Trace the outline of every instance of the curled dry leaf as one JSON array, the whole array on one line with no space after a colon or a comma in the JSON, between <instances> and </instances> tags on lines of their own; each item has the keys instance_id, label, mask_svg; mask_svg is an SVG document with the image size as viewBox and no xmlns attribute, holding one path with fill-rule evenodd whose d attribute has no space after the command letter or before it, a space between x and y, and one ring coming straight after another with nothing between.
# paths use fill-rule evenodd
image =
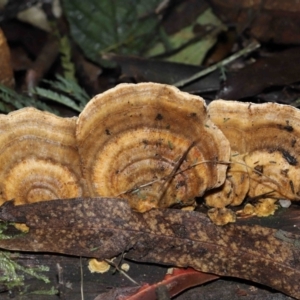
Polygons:
<instances>
[{"instance_id":1,"label":"curled dry leaf","mask_svg":"<svg viewBox=\"0 0 300 300\"><path fill-rule=\"evenodd\" d=\"M272 103L259 104L243 103L232 101L217 100L212 102L209 106L208 111L211 119L222 131L228 139L230 143L233 155L231 157L232 164L227 173L227 180L231 180L233 187L231 194L226 190L221 191L224 202L224 206L230 202L235 205L241 203L244 199L247 192L250 197L258 197L266 195L272 199L284 198L292 200L300 200L300 112L294 107ZM225 199L231 197L233 193L234 199L229 201Z\"/></svg>"},{"instance_id":2,"label":"curled dry leaf","mask_svg":"<svg viewBox=\"0 0 300 300\"><path fill-rule=\"evenodd\" d=\"M109 292L101 294L94 299L95 300L120 299L119 300L142 300L165 299L165 298L159 296L159 288L164 287L166 292L170 297L174 297L181 292L189 288L215 280L219 277L213 274L203 273L195 270L191 268L187 268L183 269L173 268L171 273L166 275L162 281L150 285L146 284L142 286L137 289L134 287L133 289L123 288L122 287L110 290Z\"/></svg>"},{"instance_id":3,"label":"curled dry leaf","mask_svg":"<svg viewBox=\"0 0 300 300\"><path fill-rule=\"evenodd\" d=\"M174 204L193 205L195 196L201 196L206 190L220 186L224 181L227 166L213 163L216 161L229 159L230 151L229 143L222 133L209 119L206 112L206 106L202 98L182 92L171 86L152 83L142 83L137 85L123 84L93 98L88 104L80 115L77 122L77 138L79 151L90 196L120 196L128 199L133 208L142 212L155 207L169 207ZM205 162L196 165L197 162Z\"/></svg>"},{"instance_id":4,"label":"curled dry leaf","mask_svg":"<svg viewBox=\"0 0 300 300\"><path fill-rule=\"evenodd\" d=\"M13 222L24 223L29 227L29 232L9 239L0 240L0 247L12 250L53 252L104 259L126 252L127 258L145 262L160 263L182 267L190 266L198 270L224 276L231 276L254 281L267 285L296 298L300 298L299 284L300 276L299 246L300 236L296 234L291 235L283 231L253 225L249 226L232 224L220 227L215 225L203 214L193 211L184 211L172 209L153 209L142 214L132 211L126 200L109 198L93 199L87 198L68 200L54 200L16 206L10 201L3 204L0 208L0 219Z\"/></svg>"},{"instance_id":5,"label":"curled dry leaf","mask_svg":"<svg viewBox=\"0 0 300 300\"><path fill-rule=\"evenodd\" d=\"M0 204L7 200L14 199L16 204L20 204L52 199L77 197L83 195L83 187L81 181L81 176L79 156L77 151L75 137L75 118L61 118L46 112L42 112L33 108L24 108L6 115L0 115L0 189L1 193L0 200Z\"/></svg>"}]
</instances>

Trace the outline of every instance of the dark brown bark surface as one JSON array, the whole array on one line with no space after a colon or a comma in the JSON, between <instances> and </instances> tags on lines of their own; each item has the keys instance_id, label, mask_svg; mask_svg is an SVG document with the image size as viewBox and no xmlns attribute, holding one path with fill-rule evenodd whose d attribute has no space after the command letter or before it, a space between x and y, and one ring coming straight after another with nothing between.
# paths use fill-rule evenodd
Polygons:
<instances>
[{"instance_id":1,"label":"dark brown bark surface","mask_svg":"<svg viewBox=\"0 0 300 300\"><path fill-rule=\"evenodd\" d=\"M258 282L300 299L298 287L300 276L299 248L298 243L299 236L282 231L256 226L249 226L231 225L219 227L211 223L207 217L198 212L189 212L169 209L163 210L155 210L142 214L132 212L126 201L106 198L79 198L72 200L55 200L14 207L13 202L8 202L1 207L0 214L1 219L21 223L26 223L29 228L29 233L20 235L13 238L0 241L0 246L7 249L14 250L63 253L80 256L104 258L110 258L126 251L126 257L140 262L157 263L182 267L190 266L198 270L224 276L236 277Z\"/></svg>"}]
</instances>

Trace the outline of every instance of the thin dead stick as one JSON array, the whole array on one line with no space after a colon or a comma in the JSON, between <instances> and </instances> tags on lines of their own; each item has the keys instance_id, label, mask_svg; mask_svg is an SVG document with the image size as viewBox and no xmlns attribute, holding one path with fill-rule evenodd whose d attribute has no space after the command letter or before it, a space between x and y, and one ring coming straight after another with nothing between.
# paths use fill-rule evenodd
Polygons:
<instances>
[{"instance_id":1,"label":"thin dead stick","mask_svg":"<svg viewBox=\"0 0 300 300\"><path fill-rule=\"evenodd\" d=\"M138 283L133 279L124 271L120 268L119 267L119 266L112 261L108 259L105 259L105 260L108 264L112 266L117 270L124 276L133 283L137 285L138 286L140 286L140 284Z\"/></svg>"},{"instance_id":2,"label":"thin dead stick","mask_svg":"<svg viewBox=\"0 0 300 300\"><path fill-rule=\"evenodd\" d=\"M249 201L253 201L257 199L260 199L264 197L273 193L274 191L275 193L275 190L271 190L271 191L263 193L254 197L249 197Z\"/></svg>"},{"instance_id":3,"label":"thin dead stick","mask_svg":"<svg viewBox=\"0 0 300 300\"><path fill-rule=\"evenodd\" d=\"M138 191L143 188L151 185L158 182L167 180L169 182L176 174L176 173L180 167L186 156L190 150L195 144L195 142L192 142L190 146L187 149L184 154L183 154L175 165L172 171L169 175L149 182L133 188L122 192L114 196L115 197L117 197L124 194L140 192ZM163 185L164 187L166 184L166 182L164 182ZM161 196L160 199L162 198Z\"/></svg>"},{"instance_id":4,"label":"thin dead stick","mask_svg":"<svg viewBox=\"0 0 300 300\"><path fill-rule=\"evenodd\" d=\"M162 193L161 194L158 200L158 203L160 203L162 198L163 198L167 190L167 188L172 179L174 178L176 173L177 173L183 162L186 158L188 154L191 149L195 144L195 141L193 141L186 150L175 165L173 169L163 182L161 186Z\"/></svg>"},{"instance_id":5,"label":"thin dead stick","mask_svg":"<svg viewBox=\"0 0 300 300\"><path fill-rule=\"evenodd\" d=\"M115 258L112 258L110 261L113 265L115 269L113 272L114 275L116 271L117 271L119 270L115 267L117 266L120 267L121 263L125 256L125 251L123 251L122 254L121 254L119 259L118 262L115 263Z\"/></svg>"},{"instance_id":6,"label":"thin dead stick","mask_svg":"<svg viewBox=\"0 0 300 300\"><path fill-rule=\"evenodd\" d=\"M82 258L80 255L80 273L81 279L80 284L81 296L81 300L84 300L84 296L83 285L83 271L82 262Z\"/></svg>"},{"instance_id":7,"label":"thin dead stick","mask_svg":"<svg viewBox=\"0 0 300 300\"><path fill-rule=\"evenodd\" d=\"M178 87L182 87L192 82L193 81L198 79L214 71L219 68L226 66L226 65L240 57L249 53L260 47L260 44L255 41L250 43L247 47L241 50L229 57L201 71L186 79L184 79L174 84L174 86Z\"/></svg>"},{"instance_id":8,"label":"thin dead stick","mask_svg":"<svg viewBox=\"0 0 300 300\"><path fill-rule=\"evenodd\" d=\"M157 182L161 181L165 179L165 177L164 177L157 179L141 185L137 187L132 188L128 190L121 192L118 194L113 196L115 197L122 196L120 195L131 193L135 193L139 192L140 189L151 185Z\"/></svg>"},{"instance_id":9,"label":"thin dead stick","mask_svg":"<svg viewBox=\"0 0 300 300\"><path fill-rule=\"evenodd\" d=\"M228 165L233 164L237 164L245 166L247 169L247 170L249 177L249 181L251 180L251 176L249 174L249 170L250 170L259 175L264 177L277 186L280 184L275 180L259 171L249 166L245 163L240 162L220 161L215 161L205 160L191 165L189 166L185 169L181 170L175 174L175 176L178 174L182 173L198 165L206 163L212 163ZM295 200L300 200L300 197L293 193L295 197ZM273 192L275 191L273 190L269 193ZM268 192L267 193L263 193L266 194L270 192Z\"/></svg>"},{"instance_id":10,"label":"thin dead stick","mask_svg":"<svg viewBox=\"0 0 300 300\"><path fill-rule=\"evenodd\" d=\"M152 181L139 186L128 190L118 194L116 197L117 197L124 194L131 193L137 191L139 191L141 188L149 186L157 182L168 180L168 179L173 177L179 174L181 174L199 165L208 163L219 164L228 165L235 164L239 164L244 166L247 168L247 172L249 176L249 180L251 180L251 176L249 174L249 170L250 170L264 177L277 186L278 186L278 182L275 180L253 168L249 166L245 163L240 162L224 161L204 160L205 161L198 162L191 165L182 170L177 171L173 174L173 172L169 175ZM295 198L295 200L300 200L300 197L294 194ZM274 190L270 191L274 193ZM169 176L172 174L172 177Z\"/></svg>"},{"instance_id":11,"label":"thin dead stick","mask_svg":"<svg viewBox=\"0 0 300 300\"><path fill-rule=\"evenodd\" d=\"M57 271L58 283L59 297L64 300L65 298L66 300L65 293L65 286L63 274L63 269L59 263L56 264Z\"/></svg>"}]
</instances>

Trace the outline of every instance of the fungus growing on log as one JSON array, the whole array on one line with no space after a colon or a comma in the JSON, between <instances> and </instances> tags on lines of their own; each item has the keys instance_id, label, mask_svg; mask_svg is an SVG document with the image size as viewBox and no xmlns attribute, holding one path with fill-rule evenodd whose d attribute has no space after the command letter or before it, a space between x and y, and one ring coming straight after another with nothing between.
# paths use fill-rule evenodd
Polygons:
<instances>
[{"instance_id":1,"label":"fungus growing on log","mask_svg":"<svg viewBox=\"0 0 300 300\"><path fill-rule=\"evenodd\" d=\"M254 104L220 100L214 101L208 106L208 114L203 98L179 91L176 87L153 83L140 84L122 84L93 98L87 105L78 118L63 118L31 108L22 109L7 115L0 115L0 203L14 198L17 204L60 198L73 198L83 196L122 197L127 199L134 210L144 212L150 209L176 206L190 208L195 205L195 197L205 195L207 205L214 208L221 209L229 205L240 205L247 195L260 201L252 211L258 215L266 215L273 212L276 207L274 199L300 200L300 139L300 119L299 110L290 106L271 103L261 104ZM219 219L219 213L214 210L209 213ZM223 217L222 223L235 219L228 215L231 218ZM261 201L266 198L272 199L268 201ZM221 216L225 216L224 209Z\"/></svg>"},{"instance_id":2,"label":"fungus growing on log","mask_svg":"<svg viewBox=\"0 0 300 300\"><path fill-rule=\"evenodd\" d=\"M271 103L260 104L242 103L235 101L216 100L212 102L208 108L208 112L212 121L219 127L228 139L230 143L233 155L231 157L232 164L228 171L227 177L232 178L232 185L239 188L241 192L235 193L234 198L230 204L239 204L244 200L246 192L250 197L257 198L262 198L300 200L300 113L298 109L290 106ZM243 160L235 161L235 155L243 156ZM237 163L241 166L240 171L236 173ZM228 204L228 200L224 200L224 207Z\"/></svg>"},{"instance_id":3,"label":"fungus growing on log","mask_svg":"<svg viewBox=\"0 0 300 300\"><path fill-rule=\"evenodd\" d=\"M100 273L102 274L106 272L110 269L110 265L104 260L102 260L100 261L94 258L90 260L89 259L88 265L88 269L89 269L91 273Z\"/></svg>"},{"instance_id":4,"label":"fungus growing on log","mask_svg":"<svg viewBox=\"0 0 300 300\"><path fill-rule=\"evenodd\" d=\"M16 204L20 204L45 200L64 198L72 198L84 195L81 180L80 161L76 145L75 134L75 118L61 118L49 113L40 111L33 108L24 108L6 115L0 115L0 203L14 199Z\"/></svg>"},{"instance_id":5,"label":"fungus growing on log","mask_svg":"<svg viewBox=\"0 0 300 300\"><path fill-rule=\"evenodd\" d=\"M90 197L100 196L123 197L129 200L131 207L138 211L146 211L154 207L169 207L176 204L184 206L194 205L196 196L201 196L205 191L219 186L224 182L227 166L215 163L220 160L228 160L230 155L229 143L222 133L210 120L207 115L206 106L202 98L182 92L171 86L152 83L122 84L102 94L95 96L87 105L78 118L76 130L76 136L84 175Z\"/></svg>"}]
</instances>

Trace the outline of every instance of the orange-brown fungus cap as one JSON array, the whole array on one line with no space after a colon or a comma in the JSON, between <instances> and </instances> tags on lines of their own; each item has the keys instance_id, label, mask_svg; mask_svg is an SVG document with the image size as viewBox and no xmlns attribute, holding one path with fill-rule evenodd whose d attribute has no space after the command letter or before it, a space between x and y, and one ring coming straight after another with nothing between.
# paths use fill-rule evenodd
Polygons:
<instances>
[{"instance_id":1,"label":"orange-brown fungus cap","mask_svg":"<svg viewBox=\"0 0 300 300\"><path fill-rule=\"evenodd\" d=\"M229 140L233 152L244 155L245 164L248 166L245 171L241 173L240 179L235 179L235 184L239 184L241 180L241 176L250 176L250 188L248 194L252 197L256 197L266 195L270 198L286 198L292 200L300 200L300 113L298 109L290 106L271 103L259 104L243 103L232 101L217 100L212 102L209 106L208 110L212 121L218 126ZM249 180L243 180L244 183Z\"/></svg>"},{"instance_id":2,"label":"orange-brown fungus cap","mask_svg":"<svg viewBox=\"0 0 300 300\"><path fill-rule=\"evenodd\" d=\"M75 133L75 118L61 118L46 112L42 112L33 108L26 108L11 113L7 115L0 115L0 188L1 194L0 201L1 203L7 200L15 199L16 204L20 204L52 199L78 197L83 194L81 181L80 161L76 146Z\"/></svg>"},{"instance_id":3,"label":"orange-brown fungus cap","mask_svg":"<svg viewBox=\"0 0 300 300\"><path fill-rule=\"evenodd\" d=\"M221 226L225 225L229 223L232 223L236 221L236 217L235 213L231 210L226 208L212 208L208 210L208 216L214 224Z\"/></svg>"},{"instance_id":4,"label":"orange-brown fungus cap","mask_svg":"<svg viewBox=\"0 0 300 300\"><path fill-rule=\"evenodd\" d=\"M173 87L165 85L152 83L122 84L117 87L95 97L90 101L78 118L76 135L84 173L90 196L121 196L128 199L132 207L139 211L145 211L154 207L168 207L176 203L184 205L190 205L194 203L194 197L202 194L208 189L220 186L224 182L227 165L212 163L219 160L228 160L230 153L229 143L220 130L211 122L207 116L205 103L202 98L182 92ZM207 160L212 162L198 164Z\"/></svg>"},{"instance_id":5,"label":"orange-brown fungus cap","mask_svg":"<svg viewBox=\"0 0 300 300\"><path fill-rule=\"evenodd\" d=\"M228 168L225 183L217 189L212 190L208 192L205 196L206 204L212 207L222 208L228 205L236 206L241 204L249 190L249 172L246 167L242 155L234 154L230 158L231 163Z\"/></svg>"}]
</instances>

